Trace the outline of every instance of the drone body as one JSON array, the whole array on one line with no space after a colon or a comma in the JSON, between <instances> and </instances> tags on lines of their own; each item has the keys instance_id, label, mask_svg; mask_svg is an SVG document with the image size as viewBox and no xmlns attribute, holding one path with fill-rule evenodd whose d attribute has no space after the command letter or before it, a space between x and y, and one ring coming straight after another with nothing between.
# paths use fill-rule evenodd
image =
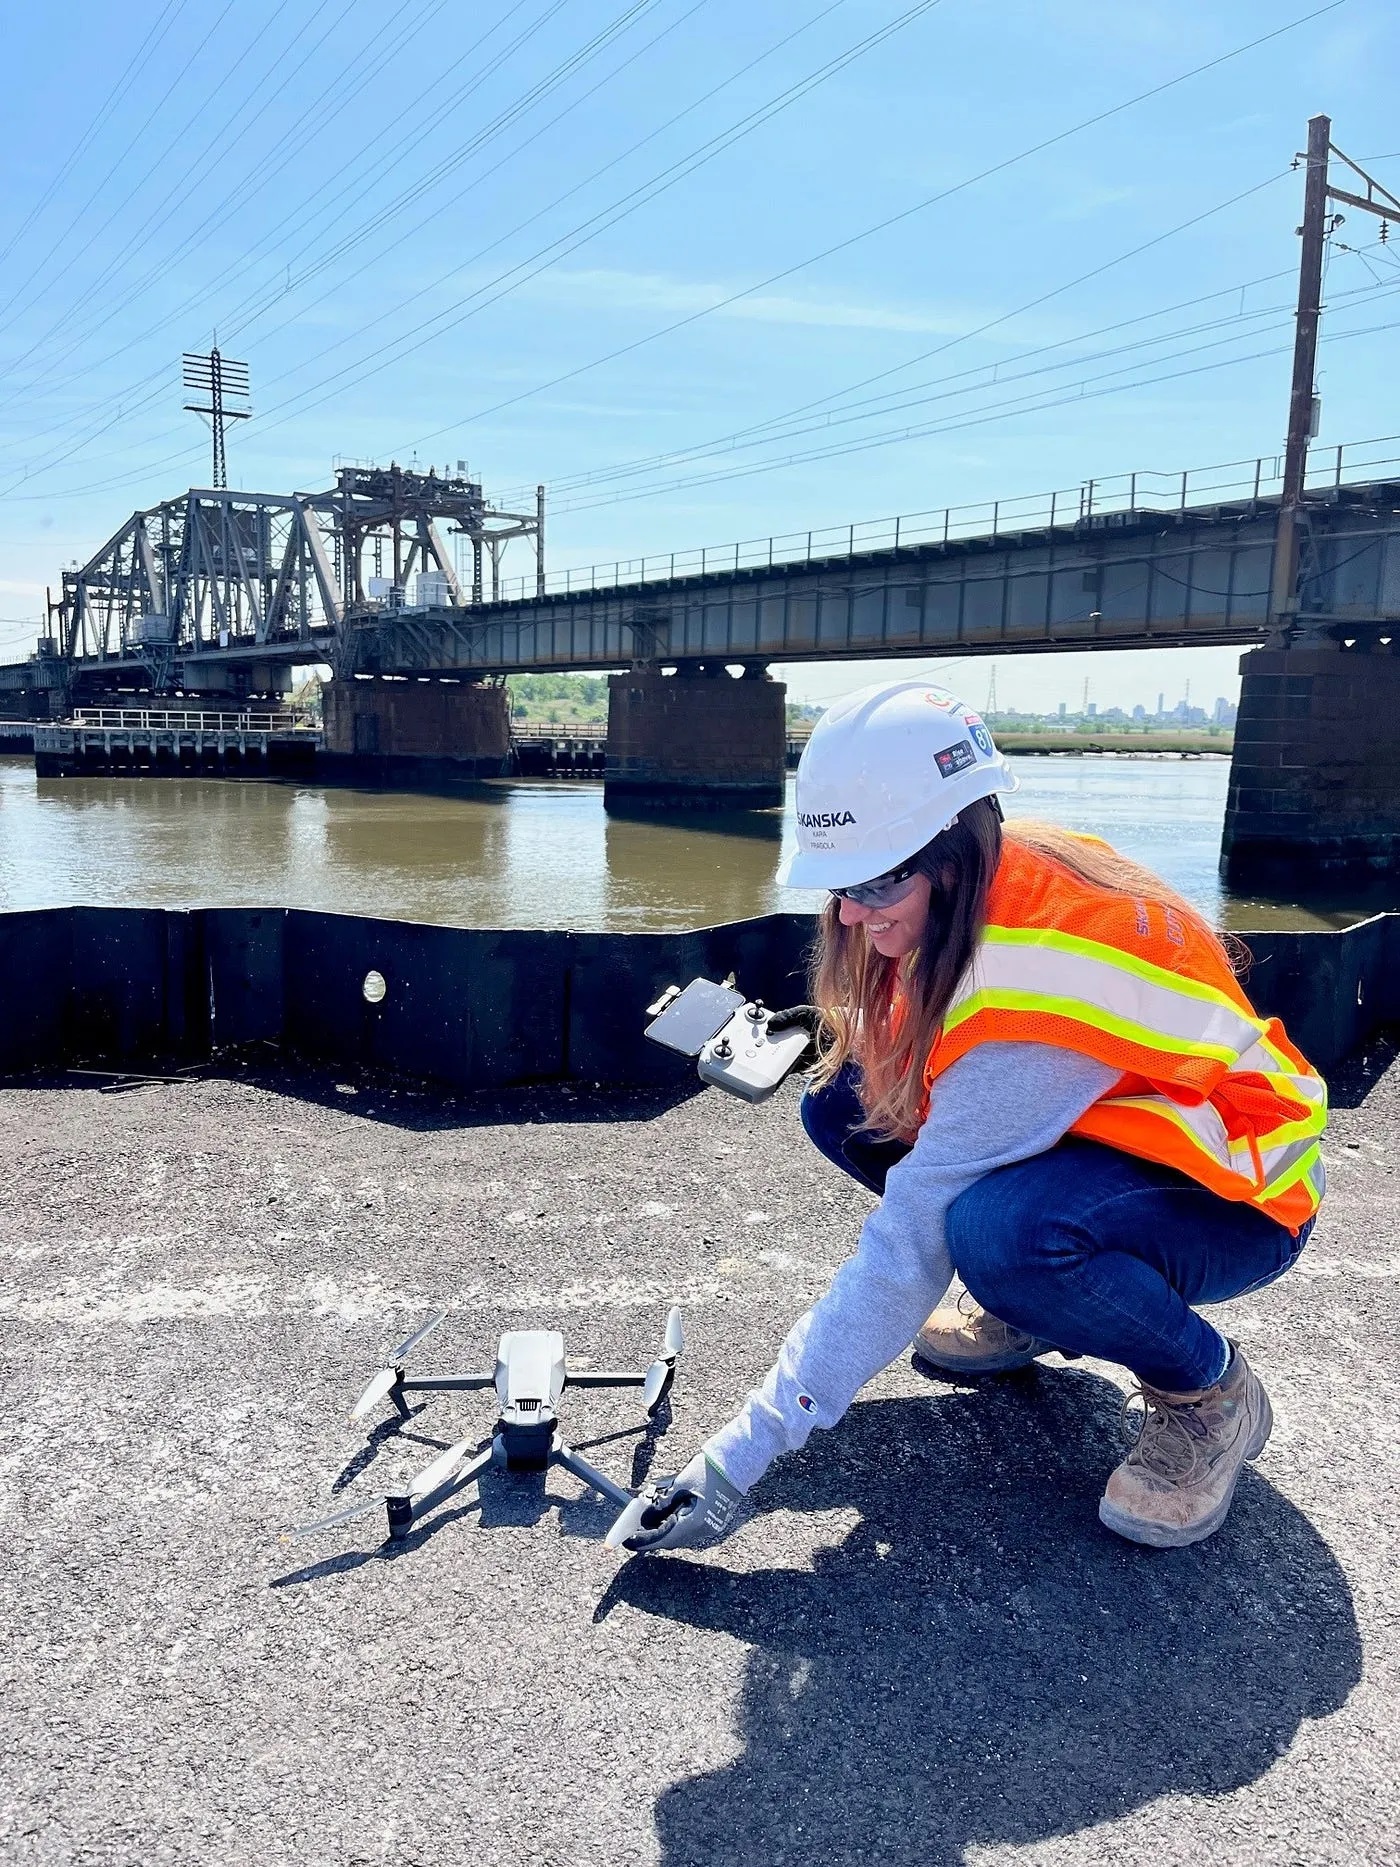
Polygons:
<instances>
[{"instance_id":1,"label":"drone body","mask_svg":"<svg viewBox=\"0 0 1400 1867\"><path fill-rule=\"evenodd\" d=\"M562 1333L555 1331L513 1331L501 1335L493 1380L501 1407L495 1438L502 1448L497 1462L514 1471L542 1471L547 1467L556 1429L558 1405L567 1379Z\"/></svg>"},{"instance_id":2,"label":"drone body","mask_svg":"<svg viewBox=\"0 0 1400 1867\"><path fill-rule=\"evenodd\" d=\"M477 1479L492 1462L510 1472L543 1472L554 1464L562 1465L610 1501L625 1507L634 1496L565 1444L559 1431L559 1407L567 1387L639 1387L648 1419L654 1417L673 1382L684 1339L680 1310L674 1306L668 1315L661 1354L642 1371L568 1370L562 1332L550 1330L508 1331L500 1337L492 1374L411 1378L404 1372L407 1359L446 1316L440 1312L391 1352L389 1364L372 1379L350 1414L357 1421L383 1400L390 1400L403 1421L411 1416L405 1395L416 1392L448 1392L494 1387L500 1409L489 1441L465 1440L449 1447L411 1480L405 1492L360 1502L295 1532L299 1537L348 1523L385 1505L391 1539L402 1539L423 1515Z\"/></svg>"}]
</instances>

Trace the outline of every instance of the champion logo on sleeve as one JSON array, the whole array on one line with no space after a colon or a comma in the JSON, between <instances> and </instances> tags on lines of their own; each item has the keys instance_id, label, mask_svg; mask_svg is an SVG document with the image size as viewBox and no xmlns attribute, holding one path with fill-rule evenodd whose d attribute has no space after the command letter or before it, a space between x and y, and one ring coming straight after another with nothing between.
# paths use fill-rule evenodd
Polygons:
<instances>
[{"instance_id":1,"label":"champion logo on sleeve","mask_svg":"<svg viewBox=\"0 0 1400 1867\"><path fill-rule=\"evenodd\" d=\"M797 1405L806 1413L813 1414L816 1410L816 1403L812 1396L805 1392L799 1391L796 1397Z\"/></svg>"}]
</instances>

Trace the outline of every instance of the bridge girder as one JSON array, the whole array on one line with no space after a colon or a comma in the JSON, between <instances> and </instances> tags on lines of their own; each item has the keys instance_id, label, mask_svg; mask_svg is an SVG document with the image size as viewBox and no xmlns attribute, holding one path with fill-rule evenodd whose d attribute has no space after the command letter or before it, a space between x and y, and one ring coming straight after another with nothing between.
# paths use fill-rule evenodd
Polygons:
<instances>
[{"instance_id":1,"label":"bridge girder","mask_svg":"<svg viewBox=\"0 0 1400 1867\"><path fill-rule=\"evenodd\" d=\"M833 553L819 559L752 564L494 602L464 602L456 582L446 582L451 601L422 609L361 597L363 556L376 539L394 548L394 570L405 579L416 564L448 565L439 525L517 537L527 517L487 512L473 483L352 468L329 494L282 496L197 491L130 519L66 590L64 653L98 677L133 666L132 634L142 616L166 616L164 642L136 643L134 664L197 688L203 671L322 659L341 673L497 675L514 671L618 668L636 662L749 662L1257 643L1270 638L1270 590L1277 512L1269 499L1162 512L1127 509L1019 532ZM1294 638L1341 639L1400 627L1400 484L1352 484L1308 503Z\"/></svg>"}]
</instances>

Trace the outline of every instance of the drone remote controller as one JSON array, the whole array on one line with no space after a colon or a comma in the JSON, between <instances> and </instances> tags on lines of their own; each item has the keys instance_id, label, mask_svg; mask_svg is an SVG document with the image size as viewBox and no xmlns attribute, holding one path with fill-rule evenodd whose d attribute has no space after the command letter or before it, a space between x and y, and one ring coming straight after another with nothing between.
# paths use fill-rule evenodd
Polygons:
<instances>
[{"instance_id":1,"label":"drone remote controller","mask_svg":"<svg viewBox=\"0 0 1400 1867\"><path fill-rule=\"evenodd\" d=\"M771 1014L759 999L746 1002L732 987L732 980L721 986L696 978L683 991L671 985L648 1010L647 1038L683 1054L697 1057L700 1078L754 1104L767 1098L804 1055L810 1040L805 1027L770 1035L767 1027Z\"/></svg>"},{"instance_id":2,"label":"drone remote controller","mask_svg":"<svg viewBox=\"0 0 1400 1867\"><path fill-rule=\"evenodd\" d=\"M799 1027L770 1036L767 1027L771 1013L758 1001L752 1001L735 1012L719 1033L700 1049L698 1067L700 1078L754 1103L767 1099L800 1059L810 1040L807 1029Z\"/></svg>"}]
</instances>

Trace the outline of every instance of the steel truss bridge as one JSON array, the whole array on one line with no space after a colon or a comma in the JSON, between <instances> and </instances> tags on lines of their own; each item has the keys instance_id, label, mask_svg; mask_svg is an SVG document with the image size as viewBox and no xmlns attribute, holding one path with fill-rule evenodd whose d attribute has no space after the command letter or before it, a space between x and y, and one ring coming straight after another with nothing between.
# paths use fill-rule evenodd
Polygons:
<instances>
[{"instance_id":1,"label":"steel truss bridge","mask_svg":"<svg viewBox=\"0 0 1400 1867\"><path fill-rule=\"evenodd\" d=\"M66 696L130 686L191 691L271 692L279 665L328 662L338 674L482 677L521 671L603 670L639 662L761 665L770 661L1258 643L1268 636L1280 462L1269 457L1185 474L1134 474L1041 496L547 575L543 567L543 497L533 515L492 510L475 482L391 469L342 469L330 493L279 496L203 490L133 516L84 568L65 574L55 635L29 663L0 669L0 689L61 688ZM1297 633L1325 640L1387 635L1400 621L1400 453L1393 440L1313 453L1308 477L1298 589ZM534 545L534 574L520 586L502 584L499 554L517 536ZM477 575L465 590L451 568L442 528L471 539ZM406 601L413 571L427 569L433 601Z\"/></svg>"},{"instance_id":2,"label":"steel truss bridge","mask_svg":"<svg viewBox=\"0 0 1400 1867\"><path fill-rule=\"evenodd\" d=\"M53 607L57 656L74 669L134 662L145 666L157 691L171 687L179 663L209 655L241 657L251 648L273 661L321 655L328 642L335 661L349 616L391 614L404 606L413 580L430 583L434 603L454 609L483 603L488 559L492 596L500 591L502 551L516 537L533 543L539 587L543 570L543 489L532 514L493 509L475 480L390 468L342 467L327 493L280 495L193 488L180 499L134 513L84 567L63 573L61 600ZM473 562L471 585L463 590L446 538L467 538Z\"/></svg>"}]
</instances>

